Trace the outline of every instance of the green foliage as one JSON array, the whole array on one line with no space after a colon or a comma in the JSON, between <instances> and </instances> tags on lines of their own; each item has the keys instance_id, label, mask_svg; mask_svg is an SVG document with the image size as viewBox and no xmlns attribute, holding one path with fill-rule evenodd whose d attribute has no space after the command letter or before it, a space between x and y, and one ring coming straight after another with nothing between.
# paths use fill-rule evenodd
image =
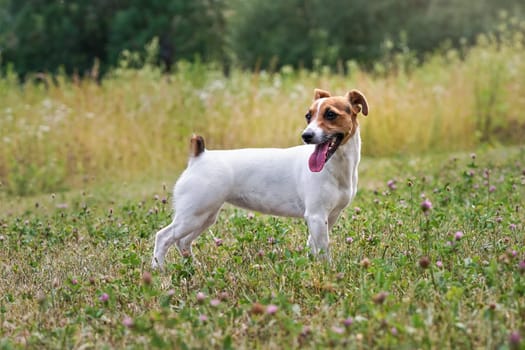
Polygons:
<instances>
[{"instance_id":1,"label":"green foliage","mask_svg":"<svg viewBox=\"0 0 525 350\"><path fill-rule=\"evenodd\" d=\"M97 0L39 1L19 2L11 0L3 0L5 5L0 13L0 45L3 65L14 62L17 72L22 76L34 72L46 72L57 73L62 66L68 74L77 73L83 75L89 71L93 76L98 74L95 62L101 61L103 71L117 64L121 52L125 50L140 51L156 36L160 41L160 47L157 63L167 68L177 60L192 59L199 56L207 60L220 60L222 56L224 38L223 1L196 0L152 1L132 0L128 1L110 0Z\"/></svg>"},{"instance_id":2,"label":"green foliage","mask_svg":"<svg viewBox=\"0 0 525 350\"><path fill-rule=\"evenodd\" d=\"M119 1L88 1L84 0L68 1L36 1L22 2L5 0L4 16L0 18L0 45L2 49L2 60L6 63L14 63L18 73L25 75L30 72L56 72L63 65L68 73L83 73L93 67L96 58L105 58L105 47L109 16Z\"/></svg>"},{"instance_id":3,"label":"green foliage","mask_svg":"<svg viewBox=\"0 0 525 350\"><path fill-rule=\"evenodd\" d=\"M116 12L109 29L108 54L109 62L115 63L123 50L140 51L155 37L159 38L160 45L159 60L165 65L171 66L177 60L194 60L197 56L207 61L221 61L224 48L224 21L223 17L224 1L192 0L162 1L132 0L128 5Z\"/></svg>"},{"instance_id":4,"label":"green foliage","mask_svg":"<svg viewBox=\"0 0 525 350\"><path fill-rule=\"evenodd\" d=\"M271 2L261 0L248 2L234 1L235 15L231 17L230 27L234 52L241 65L251 68L269 68L274 71L276 66L287 65L314 67L317 59L328 66L341 68L341 64L349 60L354 60L370 67L376 61L385 57L385 42L392 44L386 46L387 52L402 53L408 48L420 57L445 45L449 47L458 47L475 41L477 35L495 30L498 22L495 18L500 13L510 12L519 19L525 10L521 1L503 1L483 0L472 3L464 0L402 1L388 0L374 1L356 0L350 1L338 0L329 2L317 0L294 0Z\"/></svg>"},{"instance_id":5,"label":"green foliage","mask_svg":"<svg viewBox=\"0 0 525 350\"><path fill-rule=\"evenodd\" d=\"M360 172L360 187L355 201L343 214L331 234L332 265L312 259L305 248L306 226L301 220L269 217L228 207L223 210L217 223L194 242L195 261L180 256L174 247L168 255L166 271L149 271L154 232L171 220L170 193L158 183L155 191L132 191L123 184L61 195L33 198L29 205L1 201L0 222L0 287L0 348L76 348L80 347L115 348L303 348L401 348L523 348L525 329L525 264L523 198L525 194L525 149L508 148L473 154L438 155L374 160L364 157ZM420 206L424 198L433 204L425 213Z\"/></svg>"},{"instance_id":6,"label":"green foliage","mask_svg":"<svg viewBox=\"0 0 525 350\"><path fill-rule=\"evenodd\" d=\"M372 69L375 62L385 58L385 54L405 53L408 48L419 59L439 48L463 48L474 43L478 34L493 32L499 24L497 19L500 13L506 13L518 18L524 17L525 9L522 0L480 0L473 2L462 0L401 1L391 0L334 0L329 2L318 0L249 1L235 0L177 0L173 1L153 0L102 0L32 1L0 0L0 50L2 71L11 63L22 77L30 73L46 72L57 73L62 66L68 75L76 74L98 76L99 68L103 74L117 65L123 52L141 52L154 37L159 39L159 48L156 64L168 70L180 60L218 63L227 72L233 62L243 68L275 71L284 66L315 68L324 65L344 71L346 62L351 60Z\"/></svg>"},{"instance_id":7,"label":"green foliage","mask_svg":"<svg viewBox=\"0 0 525 350\"><path fill-rule=\"evenodd\" d=\"M275 2L260 0L251 2L239 1L233 6L236 10L235 15L231 17L232 44L236 57L243 66L251 68L266 68L273 65L274 71L277 66L289 64L295 65L300 64L310 66L317 53L313 51L312 38L314 29L309 21L311 8L302 0L279 1Z\"/></svg>"}]
</instances>

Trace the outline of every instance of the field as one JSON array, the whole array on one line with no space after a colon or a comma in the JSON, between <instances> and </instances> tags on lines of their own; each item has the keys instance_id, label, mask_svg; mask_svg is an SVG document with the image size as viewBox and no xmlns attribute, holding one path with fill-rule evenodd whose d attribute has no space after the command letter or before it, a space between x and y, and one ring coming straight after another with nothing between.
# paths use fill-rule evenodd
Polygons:
<instances>
[{"instance_id":1,"label":"field","mask_svg":"<svg viewBox=\"0 0 525 350\"><path fill-rule=\"evenodd\" d=\"M149 268L155 230L170 221L170 193L162 184L117 187L38 197L36 203L20 203L16 209L3 208L1 222L0 319L2 348L193 348L320 348L324 347L365 348L518 348L525 329L525 255L524 242L525 148L505 148L473 154L463 154L364 161L361 168L361 186L357 198L337 224L331 237L333 260L331 266L310 258L305 248L306 228L302 221L262 216L232 208L224 209L217 224L197 240L194 250L198 263L180 257L174 249L168 255L166 272L151 272ZM425 213L420 206L427 199L433 206Z\"/></svg>"},{"instance_id":2,"label":"field","mask_svg":"<svg viewBox=\"0 0 525 350\"><path fill-rule=\"evenodd\" d=\"M181 63L169 77L147 64L138 70L127 69L128 60L101 81L37 75L21 86L12 72L0 79L0 349L27 348L56 348L279 349L284 348L525 349L525 116L525 52L521 38L505 32L499 39L484 36L471 50L445 50L416 65L410 52L387 57L369 72L348 61L346 74L319 67L312 72L284 67L281 71L250 73L234 70L227 78L214 66ZM217 222L194 243L195 261L170 250L163 273L149 269L155 232L171 220L171 187L187 160L189 135L195 131L205 136L209 148L298 145L306 111L316 86L341 95L353 87L362 90L370 101L370 116L361 119L363 154L358 195L342 216L331 233L332 264L315 260L306 251L306 227L302 220L269 217L225 206Z\"/></svg>"}]
</instances>

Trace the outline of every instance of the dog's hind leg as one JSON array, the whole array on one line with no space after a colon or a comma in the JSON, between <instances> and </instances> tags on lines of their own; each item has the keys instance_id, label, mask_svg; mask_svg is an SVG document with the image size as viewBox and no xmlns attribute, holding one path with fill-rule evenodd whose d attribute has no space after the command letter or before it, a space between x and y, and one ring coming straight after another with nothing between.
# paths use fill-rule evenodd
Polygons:
<instances>
[{"instance_id":1,"label":"dog's hind leg","mask_svg":"<svg viewBox=\"0 0 525 350\"><path fill-rule=\"evenodd\" d=\"M156 238L152 267L161 267L167 250L175 243L183 256L191 255L191 243L196 238L207 228L214 223L232 185L228 171L220 166L221 162L205 167L201 165L202 158L195 158L188 169L191 173L186 172L179 178L174 190L174 201L175 217L172 223L158 232ZM221 173L222 177L216 176Z\"/></svg>"},{"instance_id":2,"label":"dog's hind leg","mask_svg":"<svg viewBox=\"0 0 525 350\"><path fill-rule=\"evenodd\" d=\"M152 268L161 268L163 264L165 256L169 248L175 243L180 247L179 242L189 235L197 233L197 235L201 232L200 229L203 226L204 222L203 218L193 215L182 218L182 215L176 214L173 222L156 233L154 253L152 264ZM190 254L190 252L181 251L182 255Z\"/></svg>"},{"instance_id":3,"label":"dog's hind leg","mask_svg":"<svg viewBox=\"0 0 525 350\"><path fill-rule=\"evenodd\" d=\"M165 255L170 246L176 241L176 234L175 232L176 222L174 219L169 225L163 228L156 233L154 252L152 263L152 268L156 269L162 267Z\"/></svg>"},{"instance_id":4,"label":"dog's hind leg","mask_svg":"<svg viewBox=\"0 0 525 350\"><path fill-rule=\"evenodd\" d=\"M176 244L182 256L191 255L191 243L196 238L207 228L215 222L220 208L213 208L201 213L177 212L172 223L164 228L157 232L156 236L153 260L152 261L152 267L157 268L162 267L166 253L173 244Z\"/></svg>"},{"instance_id":5,"label":"dog's hind leg","mask_svg":"<svg viewBox=\"0 0 525 350\"><path fill-rule=\"evenodd\" d=\"M203 222L201 226L190 233L176 242L177 246L179 250L183 256L188 255L193 255L191 246L193 241L204 231L209 227L214 224L217 218L220 208L219 209L207 215L207 218Z\"/></svg>"}]
</instances>

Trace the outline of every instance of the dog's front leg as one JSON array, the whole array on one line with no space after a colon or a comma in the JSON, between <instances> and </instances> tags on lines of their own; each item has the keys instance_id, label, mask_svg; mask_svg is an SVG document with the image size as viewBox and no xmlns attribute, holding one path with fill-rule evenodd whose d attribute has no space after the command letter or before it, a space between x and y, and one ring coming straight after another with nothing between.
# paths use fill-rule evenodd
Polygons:
<instances>
[{"instance_id":1,"label":"dog's front leg","mask_svg":"<svg viewBox=\"0 0 525 350\"><path fill-rule=\"evenodd\" d=\"M312 254L316 255L323 259L330 260L329 244L328 227L328 219L326 215L305 215L305 219L308 225L309 233L308 246L310 247Z\"/></svg>"}]
</instances>

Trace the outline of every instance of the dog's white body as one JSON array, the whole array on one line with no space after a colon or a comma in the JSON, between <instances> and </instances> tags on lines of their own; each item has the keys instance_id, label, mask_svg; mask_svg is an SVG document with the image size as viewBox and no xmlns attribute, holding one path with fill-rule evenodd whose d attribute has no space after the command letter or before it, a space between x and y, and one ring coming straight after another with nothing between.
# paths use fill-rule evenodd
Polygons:
<instances>
[{"instance_id":1,"label":"dog's white body","mask_svg":"<svg viewBox=\"0 0 525 350\"><path fill-rule=\"evenodd\" d=\"M309 169L309 159L316 146L312 144L282 149L271 148L227 150L203 150L191 157L188 166L177 181L174 190L174 201L175 217L172 223L157 233L152 266L162 266L165 254L170 246L175 243L183 255L191 254L191 243L207 228L215 222L220 208L226 203L267 214L291 217L305 217L310 234L308 243L313 253L329 257L328 242L328 234L341 212L356 195L361 143L358 125L347 142L338 147L321 171L314 172ZM305 130L313 134L312 143L316 144L325 140L324 130L312 121Z\"/></svg>"}]
</instances>

